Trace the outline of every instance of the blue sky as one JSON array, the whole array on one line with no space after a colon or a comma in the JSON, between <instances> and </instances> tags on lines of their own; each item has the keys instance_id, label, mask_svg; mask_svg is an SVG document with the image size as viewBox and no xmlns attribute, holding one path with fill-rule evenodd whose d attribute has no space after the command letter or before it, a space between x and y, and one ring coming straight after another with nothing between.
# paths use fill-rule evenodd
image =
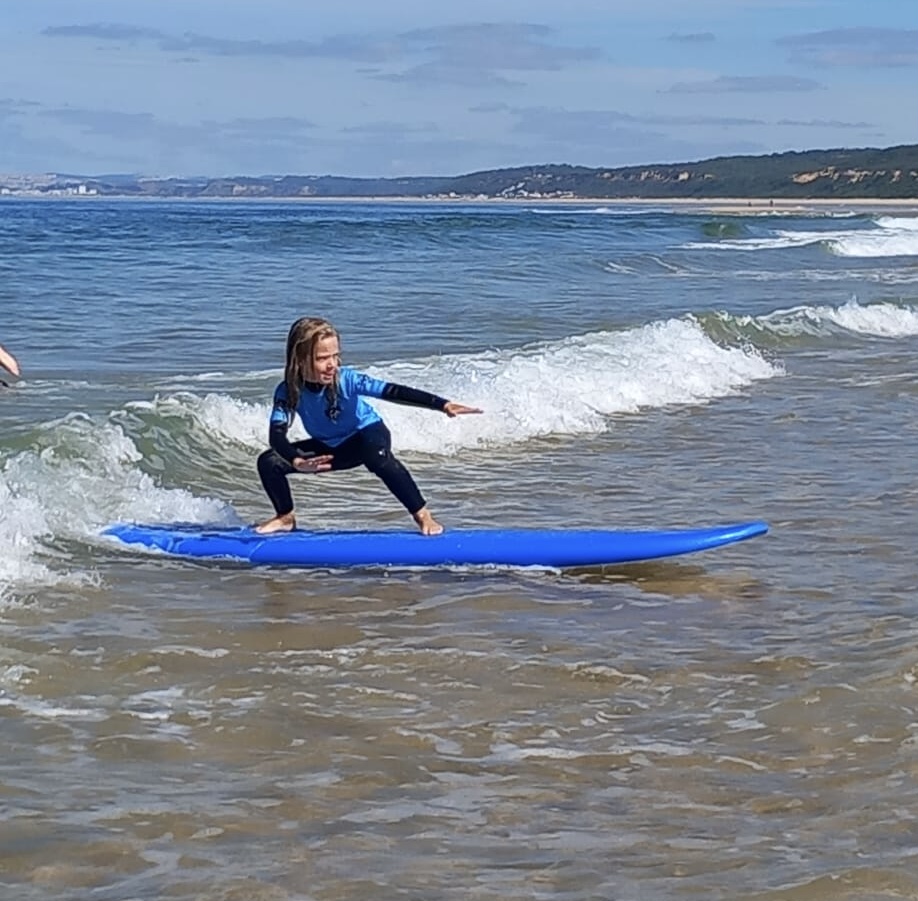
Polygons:
<instances>
[{"instance_id":1,"label":"blue sky","mask_svg":"<svg viewBox=\"0 0 918 901\"><path fill-rule=\"evenodd\" d=\"M608 167L694 160L721 155L842 147L887 146L918 141L918 4L912 0L626 0L464 0L460 3L413 0L1 0L0 13L0 173L133 173L154 176L298 174L367 176L446 175L519 165L558 163Z\"/></svg>"}]
</instances>

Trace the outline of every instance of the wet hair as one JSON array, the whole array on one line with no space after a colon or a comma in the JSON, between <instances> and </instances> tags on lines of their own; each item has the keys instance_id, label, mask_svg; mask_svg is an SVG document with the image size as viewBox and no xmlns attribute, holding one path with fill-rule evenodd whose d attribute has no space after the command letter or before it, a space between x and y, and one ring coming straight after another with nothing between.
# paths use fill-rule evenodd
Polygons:
<instances>
[{"instance_id":1,"label":"wet hair","mask_svg":"<svg viewBox=\"0 0 918 901\"><path fill-rule=\"evenodd\" d=\"M288 333L286 348L285 382L287 391L287 402L290 410L296 410L302 388L306 382L312 382L316 346L319 341L331 337L339 337L339 333L331 323L321 318L303 317L293 323ZM337 380L326 388L327 404L327 412L330 418L336 418L338 407L338 385Z\"/></svg>"}]
</instances>

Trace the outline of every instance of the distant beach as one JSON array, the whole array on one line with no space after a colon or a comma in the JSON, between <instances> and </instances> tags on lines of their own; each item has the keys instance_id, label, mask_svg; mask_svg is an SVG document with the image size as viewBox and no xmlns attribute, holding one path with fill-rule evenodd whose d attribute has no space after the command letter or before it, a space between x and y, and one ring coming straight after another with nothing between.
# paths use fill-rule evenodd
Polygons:
<instances>
[{"instance_id":1,"label":"distant beach","mask_svg":"<svg viewBox=\"0 0 918 901\"><path fill-rule=\"evenodd\" d=\"M842 211L849 211L861 213L880 212L899 212L911 215L918 215L918 198L906 199L825 198L813 199L722 198L675 198L663 200L642 199L627 200L628 204L643 204L648 203L685 210L686 208L721 214L778 213L836 213Z\"/></svg>"},{"instance_id":2,"label":"distant beach","mask_svg":"<svg viewBox=\"0 0 918 901\"><path fill-rule=\"evenodd\" d=\"M65 196L24 193L0 195L0 202L20 200L39 201L75 200L88 203L113 202L239 203L346 204L388 204L399 205L420 204L543 205L606 207L618 209L641 206L676 212L693 212L722 215L780 214L831 215L848 212L858 214L883 213L918 217L918 197L901 199L865 198L743 198L623 197L543 196L535 194L527 196L459 195L366 195L326 196L314 195L292 196L197 196L69 194Z\"/></svg>"},{"instance_id":3,"label":"distant beach","mask_svg":"<svg viewBox=\"0 0 918 901\"><path fill-rule=\"evenodd\" d=\"M836 214L840 212L869 213L873 212L898 213L918 216L918 197L905 199L831 198L774 199L768 198L680 198L638 197L616 198L590 197L528 196L503 197L480 195L435 195L422 197L404 196L352 196L332 197L308 196L293 198L269 198L273 201L282 200L313 203L444 204L471 204L523 205L542 204L620 208L644 206L683 212L699 212L728 215L747 215L757 213ZM265 198L232 198L246 200L265 200Z\"/></svg>"}]
</instances>

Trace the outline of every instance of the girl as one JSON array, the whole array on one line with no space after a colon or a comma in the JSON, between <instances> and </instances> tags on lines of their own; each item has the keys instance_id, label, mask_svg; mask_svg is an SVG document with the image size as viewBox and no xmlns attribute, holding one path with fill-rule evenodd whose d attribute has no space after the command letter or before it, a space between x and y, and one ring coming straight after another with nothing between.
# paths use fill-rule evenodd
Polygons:
<instances>
[{"instance_id":1,"label":"girl","mask_svg":"<svg viewBox=\"0 0 918 901\"><path fill-rule=\"evenodd\" d=\"M416 389L379 380L341 365L339 334L333 326L324 319L304 317L292 324L287 337L285 377L275 390L269 428L270 449L260 455L256 464L262 484L275 509L275 516L256 526L258 533L269 533L292 530L297 526L287 477L293 473L316 473L352 469L362 464L379 477L413 517L423 535L438 535L444 527L433 518L409 471L391 453L391 434L375 409L363 397L368 396L442 411L449 417L483 412ZM287 431L297 413L311 438L293 443L287 440Z\"/></svg>"}]
</instances>

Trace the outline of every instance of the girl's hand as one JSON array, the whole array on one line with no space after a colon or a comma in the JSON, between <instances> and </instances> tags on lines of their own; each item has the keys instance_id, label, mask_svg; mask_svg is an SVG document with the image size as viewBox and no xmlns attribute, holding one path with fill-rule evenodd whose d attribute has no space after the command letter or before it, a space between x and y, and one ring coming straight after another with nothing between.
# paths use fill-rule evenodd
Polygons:
<instances>
[{"instance_id":1,"label":"girl's hand","mask_svg":"<svg viewBox=\"0 0 918 901\"><path fill-rule=\"evenodd\" d=\"M482 409L476 408L453 402L449 402L444 406L443 411L448 417L453 418L458 415L473 414L479 414L484 413Z\"/></svg>"},{"instance_id":2,"label":"girl's hand","mask_svg":"<svg viewBox=\"0 0 918 901\"><path fill-rule=\"evenodd\" d=\"M332 455L319 455L307 458L301 457L294 458L291 464L296 470L302 473L316 473L331 470Z\"/></svg>"}]
</instances>

